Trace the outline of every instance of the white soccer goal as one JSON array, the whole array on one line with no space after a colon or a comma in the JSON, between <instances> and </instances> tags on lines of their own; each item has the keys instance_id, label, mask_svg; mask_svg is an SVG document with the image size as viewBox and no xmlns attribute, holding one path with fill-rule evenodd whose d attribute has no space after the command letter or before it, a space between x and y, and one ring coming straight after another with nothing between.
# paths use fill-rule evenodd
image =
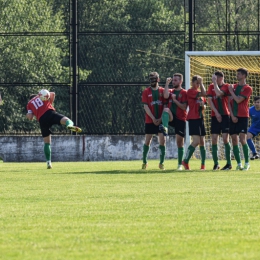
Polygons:
<instances>
[{"instance_id":1,"label":"white soccer goal","mask_svg":"<svg viewBox=\"0 0 260 260\"><path fill-rule=\"evenodd\" d=\"M247 83L254 89L250 101L250 106L252 105L254 96L260 96L260 51L213 51L209 52L199 51L194 52L185 52L185 88L189 89L191 85L191 78L195 75L199 75L203 77L203 82L207 90L212 81L211 80L212 76L216 70L221 70L224 74L225 82L232 84L237 83L236 74L236 70L241 67L248 69L249 75L247 78ZM207 158L211 158L211 150L210 127L210 108L208 105L205 114L206 142ZM219 155L220 159L224 159L224 146L220 137ZM190 141L188 127L187 129L185 144L185 148L189 147ZM260 138L255 138L255 142L257 150L260 151ZM196 148L195 157L200 157L198 149Z\"/></svg>"}]
</instances>

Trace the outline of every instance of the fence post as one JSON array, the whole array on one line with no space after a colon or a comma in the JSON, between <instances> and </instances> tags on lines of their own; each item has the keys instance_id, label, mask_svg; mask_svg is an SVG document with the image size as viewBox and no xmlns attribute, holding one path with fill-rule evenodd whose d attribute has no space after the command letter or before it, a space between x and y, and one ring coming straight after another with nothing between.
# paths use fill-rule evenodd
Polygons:
<instances>
[{"instance_id":1,"label":"fence post","mask_svg":"<svg viewBox=\"0 0 260 260\"><path fill-rule=\"evenodd\" d=\"M75 125L78 125L78 37L78 22L77 13L78 11L77 0L72 0L72 121L73 119Z\"/></svg>"},{"instance_id":2,"label":"fence post","mask_svg":"<svg viewBox=\"0 0 260 260\"><path fill-rule=\"evenodd\" d=\"M194 9L195 11L194 6L194 0L189 0L189 51L193 51L194 49Z\"/></svg>"}]
</instances>

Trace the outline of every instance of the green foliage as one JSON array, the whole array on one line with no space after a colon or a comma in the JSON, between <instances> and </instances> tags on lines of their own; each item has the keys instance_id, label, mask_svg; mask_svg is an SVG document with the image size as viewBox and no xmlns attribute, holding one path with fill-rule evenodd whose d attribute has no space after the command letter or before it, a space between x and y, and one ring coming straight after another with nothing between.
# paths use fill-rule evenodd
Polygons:
<instances>
[{"instance_id":1,"label":"green foliage","mask_svg":"<svg viewBox=\"0 0 260 260\"><path fill-rule=\"evenodd\" d=\"M177 69L184 74L184 66L182 62L173 58L183 58L184 37L180 35L159 35L155 34L151 35L121 35L81 36L80 41L80 67L93 71L88 79L88 82L120 82L147 81L147 76L150 71L157 70L165 78L172 74L173 71ZM113 1L93 1L88 2L80 1L79 16L79 21L80 31L88 31L139 32L141 31L154 32L158 31L163 32L184 31L184 7L179 5L174 5L173 1L156 1L151 0L144 3L143 1L125 1L119 0ZM163 56L157 56L154 54L160 54Z\"/></svg>"},{"instance_id":2,"label":"green foliage","mask_svg":"<svg viewBox=\"0 0 260 260\"><path fill-rule=\"evenodd\" d=\"M145 87L147 82L147 76L150 71L158 71L163 85L166 78L177 72L184 73L184 53L187 49L188 37L188 1L172 0L78 0L79 48L79 84L80 99L79 116L84 128L88 129L89 119L92 123L92 127L96 127L94 122L97 117L102 121L104 132L110 129L118 128L118 133L139 132L141 123L132 131L132 118L138 116L143 120L143 110L141 104L141 91L140 82ZM71 0L0 0L0 91L5 102L1 108L0 123L0 133L39 131L36 123L28 122L24 119L25 108L29 94L37 92L42 87L39 83L46 83L46 88L57 93L57 100L55 104L58 111L66 115L70 115L70 100L68 87L71 83L70 42ZM194 46L197 51L242 50L259 50L259 7L254 0L216 0L212 1L204 0L195 0ZM123 96L114 95L116 91L108 86L102 88L87 90L88 83L104 83L122 85ZM140 85L128 90L132 96L126 93L126 82ZM12 82L25 84L19 87L11 86ZM107 109L100 115L101 110L99 104ZM227 34L219 36L218 32ZM1 83L11 84L7 87ZM120 109L124 109L123 113L119 113ZM26 83L32 83L30 87ZM125 119L122 115L128 115ZM106 99L102 100L103 95Z\"/></svg>"},{"instance_id":3,"label":"green foliage","mask_svg":"<svg viewBox=\"0 0 260 260\"><path fill-rule=\"evenodd\" d=\"M245 34L243 35L236 35L240 32L254 31L257 33L259 21L259 13L258 6L254 0L233 0L229 1L219 0L210 1L204 0L195 1L195 10L196 32L226 32L231 34L227 36L227 47L226 44L226 40L225 36L217 35L219 36L209 36L201 35L196 38L196 50L211 51L228 50L232 51L241 50L258 50L258 34L250 36Z\"/></svg>"},{"instance_id":4,"label":"green foliage","mask_svg":"<svg viewBox=\"0 0 260 260\"><path fill-rule=\"evenodd\" d=\"M10 36L0 37L0 47L1 53L0 62L1 66L0 73L1 82L9 83L16 82L39 82L43 83L50 82L68 82L68 70L62 66L62 62L68 53L68 42L66 36L36 36L16 35ZM7 33L28 32L63 32L64 28L62 22L63 14L60 12L54 14L51 7L44 1L13 0L11 1L2 1L3 8L0 9L0 25L1 31Z\"/></svg>"},{"instance_id":5,"label":"green foliage","mask_svg":"<svg viewBox=\"0 0 260 260\"><path fill-rule=\"evenodd\" d=\"M52 6L46 1L10 0L12 1L1 1L0 18L0 31L11 34L4 37L0 37L0 49L1 53L0 60L0 81L3 83L34 83L35 87L28 88L27 86L16 87L12 86L6 87L2 87L3 97L6 102L3 106L5 113L5 117L0 119L0 132L8 131L10 132L33 131L38 127L35 123L27 122L24 116L26 112L26 104L31 93L37 93L43 87L37 86L37 83L69 83L69 69L63 65L68 58L68 39L64 34L63 13L59 12L53 13ZM61 32L58 36L47 36L41 35L37 36L15 35L15 33Z\"/></svg>"}]
</instances>

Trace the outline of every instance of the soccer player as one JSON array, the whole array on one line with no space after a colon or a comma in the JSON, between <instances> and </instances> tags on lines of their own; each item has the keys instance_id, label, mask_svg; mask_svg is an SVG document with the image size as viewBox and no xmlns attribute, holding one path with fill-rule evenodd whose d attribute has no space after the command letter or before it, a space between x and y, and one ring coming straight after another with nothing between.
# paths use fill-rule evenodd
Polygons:
<instances>
[{"instance_id":1,"label":"soccer player","mask_svg":"<svg viewBox=\"0 0 260 260\"><path fill-rule=\"evenodd\" d=\"M258 153L256 151L254 143L252 139L260 133L260 96L256 96L255 98L254 96L254 106L250 107L249 112L249 113L251 120L251 125L247 133L247 143L253 155L252 154L251 160L258 159L259 157Z\"/></svg>"},{"instance_id":2,"label":"soccer player","mask_svg":"<svg viewBox=\"0 0 260 260\"><path fill-rule=\"evenodd\" d=\"M187 105L187 91L182 88L183 75L179 73L175 73L172 78L167 78L164 91L164 97L168 102L168 107L164 109L162 116L162 125L159 126L165 136L168 132L168 125L175 128L176 140L177 145L178 149L178 166L177 170L182 170L182 163L184 152L184 138L186 130L186 123L187 111L186 113ZM169 83L172 82L173 88L169 90Z\"/></svg>"},{"instance_id":3,"label":"soccer player","mask_svg":"<svg viewBox=\"0 0 260 260\"><path fill-rule=\"evenodd\" d=\"M212 150L212 155L214 163L213 171L220 169L218 158L218 139L220 134L222 133L222 137L225 149L225 155L227 162L225 166L220 170L228 170L232 169L231 160L231 147L229 141L229 131L230 117L230 113L228 109L228 97L230 94L228 88L229 84L224 82L224 74L220 71L216 71L212 77L212 84L210 84L207 92L208 102L211 109L211 128Z\"/></svg>"},{"instance_id":4,"label":"soccer player","mask_svg":"<svg viewBox=\"0 0 260 260\"><path fill-rule=\"evenodd\" d=\"M163 94L164 88L160 87L159 84L160 79L159 78L159 74L156 72L151 72L149 76L150 83L150 87L145 89L142 94L142 102L144 106L145 114L145 142L143 146L143 160L142 169L146 169L148 165L147 161L147 157L152 139L154 134L158 134L160 154L160 159L159 168L164 171L165 147L166 139L163 134L159 130L159 126L161 122L161 118L164 106L164 99Z\"/></svg>"},{"instance_id":5,"label":"soccer player","mask_svg":"<svg viewBox=\"0 0 260 260\"><path fill-rule=\"evenodd\" d=\"M184 160L183 159L182 164L186 170L190 170L189 165L189 161L197 146L200 145L201 163L201 170L205 170L205 161L206 157L205 142L205 137L206 133L204 124L203 115L204 107L206 103L205 95L206 97L206 91L204 86L202 77L197 75L192 77L192 86L187 92L188 103L189 109L187 117L188 122L189 126L189 135L192 136L192 143L188 148L186 152Z\"/></svg>"},{"instance_id":6,"label":"soccer player","mask_svg":"<svg viewBox=\"0 0 260 260\"><path fill-rule=\"evenodd\" d=\"M26 116L28 120L33 120L34 116L36 117L39 122L42 136L44 143L44 153L46 158L47 164L47 169L52 169L51 158L51 134L50 127L55 124L60 125L66 125L67 129L79 133L82 131L79 127L75 126L73 122L68 118L63 115L56 112L54 106L53 108L53 104L55 97L55 92L49 92L49 100L44 101L40 98L41 90L38 95L31 95L30 98L31 98L27 105L27 112Z\"/></svg>"},{"instance_id":7,"label":"soccer player","mask_svg":"<svg viewBox=\"0 0 260 260\"><path fill-rule=\"evenodd\" d=\"M249 113L248 105L250 97L252 92L252 88L246 83L246 79L248 75L247 69L243 68L239 68L237 71L237 77L238 83L234 85L229 85L229 91L231 96L230 98L229 109L231 117L229 134L231 135L234 156L237 162L237 170L247 170L250 168L249 161L249 149L247 143L247 133ZM245 164L244 167L242 166L239 148L238 144L240 140L240 144L241 143L245 160Z\"/></svg>"}]
</instances>

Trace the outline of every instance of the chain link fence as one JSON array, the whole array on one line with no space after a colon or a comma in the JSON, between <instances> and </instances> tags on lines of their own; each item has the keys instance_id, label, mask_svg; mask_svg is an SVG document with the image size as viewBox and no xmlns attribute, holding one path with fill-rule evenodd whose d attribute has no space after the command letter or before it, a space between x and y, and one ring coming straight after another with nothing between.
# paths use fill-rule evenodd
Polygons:
<instances>
[{"instance_id":1,"label":"chain link fence","mask_svg":"<svg viewBox=\"0 0 260 260\"><path fill-rule=\"evenodd\" d=\"M157 71L160 75L162 87L167 77L176 72L185 73L184 54L192 45L193 50L217 51L222 50L260 50L260 0L217 0L213 2L206 0L147 0L143 1L111 0L78 0L77 23L77 39L78 49L77 65L78 93L78 105L77 110L78 124L83 130L83 134L144 134L144 111L141 102L141 94L144 88L148 86L148 74L152 71ZM36 1L32 0L8 1L0 0L1 5L0 16L0 92L4 103L0 108L0 134L39 134L38 122L30 122L25 119L26 105L30 94L44 87L56 93L55 107L57 111L72 118L72 59L72 32L72 5L76 0L46 0ZM56 127L53 131L59 134L68 134L64 128Z\"/></svg>"}]
</instances>

